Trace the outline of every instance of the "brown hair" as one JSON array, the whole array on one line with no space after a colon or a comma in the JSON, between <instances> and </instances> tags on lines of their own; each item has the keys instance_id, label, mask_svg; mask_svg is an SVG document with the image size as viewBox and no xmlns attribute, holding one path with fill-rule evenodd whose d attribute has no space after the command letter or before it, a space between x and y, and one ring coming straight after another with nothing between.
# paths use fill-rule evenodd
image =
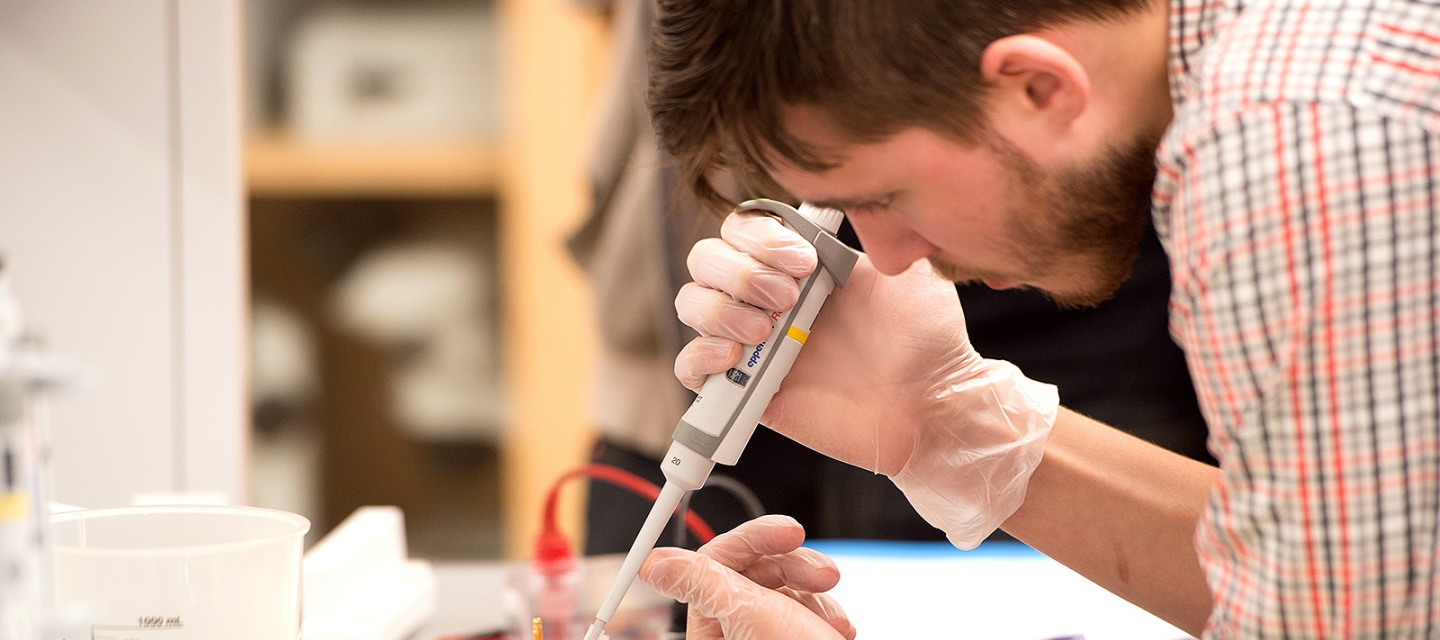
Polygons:
<instances>
[{"instance_id":1,"label":"brown hair","mask_svg":"<svg viewBox=\"0 0 1440 640\"><path fill-rule=\"evenodd\" d=\"M985 128L980 107L986 86L979 74L979 57L988 44L1000 38L1072 21L1117 19L1145 8L1148 0L661 0L651 41L649 103L660 144L677 159L681 182L704 202L721 206L725 201L708 180L714 168L728 168L750 195L792 199L767 175L772 163L761 150L770 149L797 166L814 172L834 166L834 161L786 133L779 122L780 108L785 105L814 105L854 142L876 141L909 126L921 126L969 142L978 141Z\"/></svg>"}]
</instances>

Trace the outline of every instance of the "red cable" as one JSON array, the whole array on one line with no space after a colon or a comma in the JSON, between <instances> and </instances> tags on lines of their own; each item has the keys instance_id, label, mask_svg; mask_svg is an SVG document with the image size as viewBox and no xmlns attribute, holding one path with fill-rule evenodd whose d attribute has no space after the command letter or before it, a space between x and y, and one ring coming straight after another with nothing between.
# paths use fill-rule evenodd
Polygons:
<instances>
[{"instance_id":1,"label":"red cable","mask_svg":"<svg viewBox=\"0 0 1440 640\"><path fill-rule=\"evenodd\" d=\"M660 496L660 488L646 479L613 466L601 464L588 464L564 473L555 481L547 495L544 507L542 531L536 540L534 561L540 566L561 570L567 567L557 563L564 563L572 557L568 543L560 532L556 515L559 491L563 484L577 477L587 477L602 480L631 491L653 502ZM687 510L685 520L687 527L703 545L715 536L713 529L692 510Z\"/></svg>"},{"instance_id":2,"label":"red cable","mask_svg":"<svg viewBox=\"0 0 1440 640\"><path fill-rule=\"evenodd\" d=\"M534 568L548 580L559 580L575 568L574 557L564 536L560 533L556 515L559 490L568 481L578 477L588 477L605 481L633 492L653 502L658 499L661 490L656 485L634 474L612 466L601 464L589 464L571 470L561 475L554 483L548 492L543 510L543 527L535 542ZM710 541L715 535L712 528L693 511L687 510L685 520L687 527L702 544ZM469 637L447 636L440 640L498 640L504 633L487 633Z\"/></svg>"}]
</instances>

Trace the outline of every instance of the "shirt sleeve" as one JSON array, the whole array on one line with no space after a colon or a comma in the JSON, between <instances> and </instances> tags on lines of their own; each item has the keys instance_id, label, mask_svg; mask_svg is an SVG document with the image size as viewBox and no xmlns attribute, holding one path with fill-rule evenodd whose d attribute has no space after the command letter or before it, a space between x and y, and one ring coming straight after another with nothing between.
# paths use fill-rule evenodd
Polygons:
<instances>
[{"instance_id":1,"label":"shirt sleeve","mask_svg":"<svg viewBox=\"0 0 1440 640\"><path fill-rule=\"evenodd\" d=\"M1212 638L1435 637L1440 554L1440 326L1437 199L1440 188L1440 139L1416 125L1360 112L1348 105L1282 102L1258 105L1221 123L1186 135L1162 148L1156 203L1157 225L1162 218L1175 281L1171 301L1172 331L1185 350L1222 472L1197 532L1196 544L1216 604L1205 635Z\"/></svg>"}]
</instances>

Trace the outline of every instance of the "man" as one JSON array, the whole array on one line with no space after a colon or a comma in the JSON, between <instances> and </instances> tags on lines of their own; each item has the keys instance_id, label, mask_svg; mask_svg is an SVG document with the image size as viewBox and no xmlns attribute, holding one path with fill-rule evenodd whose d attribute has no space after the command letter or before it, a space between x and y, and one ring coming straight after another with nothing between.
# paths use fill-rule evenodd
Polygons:
<instances>
[{"instance_id":1,"label":"man","mask_svg":"<svg viewBox=\"0 0 1440 640\"><path fill-rule=\"evenodd\" d=\"M1440 77L1440 8L1418 2L1126 0L988 2L929 0L662 1L652 42L651 103L658 135L702 196L708 171L724 165L757 193L843 208L868 252L847 286L832 298L763 422L828 455L891 476L926 518L964 547L996 525L1163 619L1204 637L1436 637L1440 608L1440 291L1436 96ZM1127 272L1148 202L1172 266L1171 326L1190 363L1219 469L1177 457L1054 404L1054 391L972 351L948 279L1044 290L1060 302L1082 306L1105 299ZM701 333L677 358L676 373L691 388L736 360L739 346L764 334L763 308L784 309L795 299L793 279L815 268L814 253L771 219L732 215L718 240L697 244L689 260L695 281L676 298L681 319ZM733 638L847 633L848 622L812 598L826 581L788 579L795 527L772 524L734 534L750 555L655 551L641 574L652 586L690 601L706 633Z\"/></svg>"},{"instance_id":2,"label":"man","mask_svg":"<svg viewBox=\"0 0 1440 640\"><path fill-rule=\"evenodd\" d=\"M600 436L593 459L663 483L660 461L679 419L695 397L673 377L674 358L695 333L676 319L673 301L680 287L691 280L685 267L688 250L698 239L719 235L719 217L702 210L677 184L674 167L664 161L656 145L644 99L653 0L582 0L581 5L604 5L612 19L614 47L597 109L601 124L589 167L593 198L591 215L570 239L572 253L591 278L600 348L591 417ZM980 285L959 288L977 350L1020 366L1030 378L1056 384L1067 407L1185 455L1207 461L1204 426L1183 357L1168 335L1165 317L1170 278L1164 253L1148 225L1131 275L1110 300L1092 309L1061 309L1035 291L995 291ZM920 518L890 480L823 456L763 427L757 430L739 463L722 471L752 490L764 508L796 518L811 538L939 539L943 535ZM588 490L585 545L587 554L626 552L649 511L648 503L606 482L592 482ZM720 532L750 519L745 505L723 491L699 491L688 505ZM847 227L839 235L849 243L854 238ZM668 528L661 543L675 539ZM739 191L728 180L725 191Z\"/></svg>"}]
</instances>

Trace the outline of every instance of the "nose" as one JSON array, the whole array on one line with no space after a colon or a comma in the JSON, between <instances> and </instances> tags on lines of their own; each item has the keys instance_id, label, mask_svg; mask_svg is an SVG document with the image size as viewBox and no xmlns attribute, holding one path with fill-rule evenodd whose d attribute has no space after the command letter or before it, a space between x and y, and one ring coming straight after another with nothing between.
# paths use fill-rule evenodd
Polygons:
<instances>
[{"instance_id":1,"label":"nose","mask_svg":"<svg viewBox=\"0 0 1440 640\"><path fill-rule=\"evenodd\" d=\"M886 275L895 275L904 271L916 261L932 254L937 248L915 232L906 224L889 213L866 213L850 217L849 220L856 233L865 252L877 270Z\"/></svg>"}]
</instances>

